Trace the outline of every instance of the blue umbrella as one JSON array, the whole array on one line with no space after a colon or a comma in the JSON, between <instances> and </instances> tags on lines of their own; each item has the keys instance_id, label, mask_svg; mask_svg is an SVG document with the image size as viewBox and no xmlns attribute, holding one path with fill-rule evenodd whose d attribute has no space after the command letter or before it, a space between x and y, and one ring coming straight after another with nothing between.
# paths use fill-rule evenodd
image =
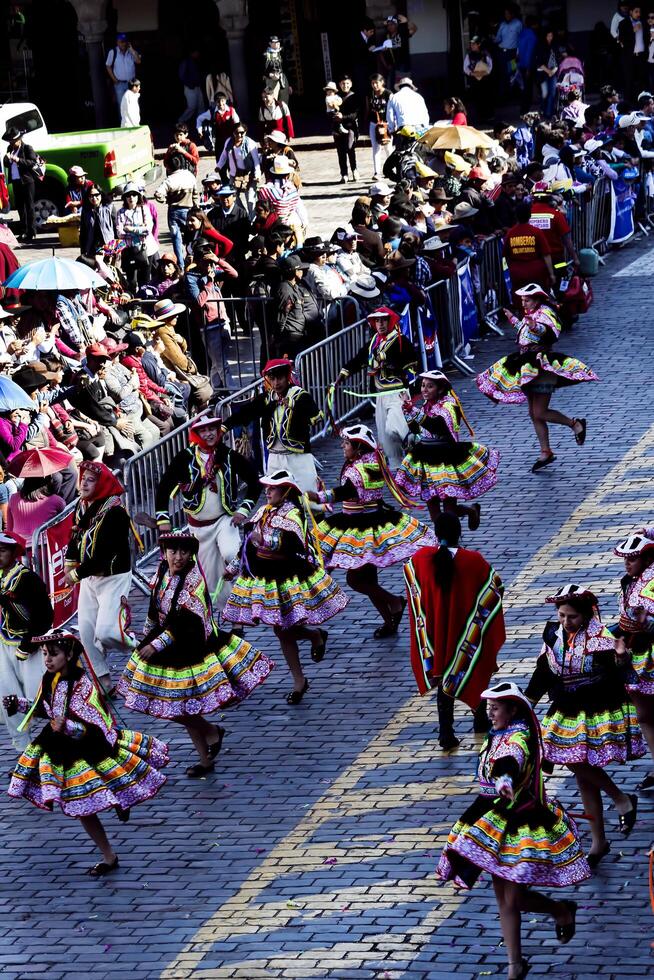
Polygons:
<instances>
[{"instance_id":1,"label":"blue umbrella","mask_svg":"<svg viewBox=\"0 0 654 980\"><path fill-rule=\"evenodd\" d=\"M62 259L54 256L45 259L26 264L13 272L4 283L4 287L17 289L39 291L83 290L107 285L105 280L82 263L69 259Z\"/></svg>"},{"instance_id":2,"label":"blue umbrella","mask_svg":"<svg viewBox=\"0 0 654 980\"><path fill-rule=\"evenodd\" d=\"M19 385L9 378L4 376L0 375L0 413L5 413L13 411L17 409L24 409L33 412L37 410L36 404Z\"/></svg>"}]
</instances>

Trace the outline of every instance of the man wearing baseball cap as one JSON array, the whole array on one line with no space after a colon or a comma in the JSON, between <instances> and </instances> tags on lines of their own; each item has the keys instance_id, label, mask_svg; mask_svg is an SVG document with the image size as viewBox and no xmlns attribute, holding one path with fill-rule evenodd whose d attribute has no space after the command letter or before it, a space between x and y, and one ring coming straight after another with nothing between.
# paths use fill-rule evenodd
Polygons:
<instances>
[{"instance_id":1,"label":"man wearing baseball cap","mask_svg":"<svg viewBox=\"0 0 654 980\"><path fill-rule=\"evenodd\" d=\"M123 96L127 89L129 82L136 77L136 67L141 64L141 56L132 46L126 33L118 33L116 40L116 46L108 52L106 63L107 74L113 83L117 106L119 107Z\"/></svg>"}]
</instances>

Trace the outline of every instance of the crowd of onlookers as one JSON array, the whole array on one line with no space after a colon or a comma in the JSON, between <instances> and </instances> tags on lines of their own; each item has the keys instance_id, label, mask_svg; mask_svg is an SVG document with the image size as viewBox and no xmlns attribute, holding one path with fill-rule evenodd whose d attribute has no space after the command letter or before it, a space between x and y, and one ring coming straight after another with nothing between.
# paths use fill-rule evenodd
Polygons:
<instances>
[{"instance_id":1,"label":"crowd of onlookers","mask_svg":"<svg viewBox=\"0 0 654 980\"><path fill-rule=\"evenodd\" d=\"M598 179L642 174L636 167L654 156L654 99L647 89L626 100L608 84L590 104L573 84L551 119L527 112L516 126L496 123L491 148L470 151L434 150L418 136L430 123L430 112L410 76L400 75L390 95L386 76L373 72L365 118L375 130L368 179L343 222L326 241L311 233L310 219L303 201L300 162L292 148L293 130L282 89L288 79L274 76L277 53L272 40L267 91L275 102L268 117L255 120L253 137L233 106L231 92L213 91L212 145L216 169L199 179L200 151L185 122L178 123L163 159L166 174L149 198L143 186L128 184L115 202L77 166L70 169L66 211L80 216L80 260L102 275L104 287L84 292L6 292L0 310L0 370L24 388L35 408L0 414L0 461L6 465L24 448L65 447L74 458L68 469L39 485L23 484L19 498L37 517L75 497L75 460L100 457L113 466L149 446L212 400L239 387L233 375L239 337L244 337L262 363L272 356L294 356L345 323L356 321L378 306L424 308L429 285L454 275L459 261L469 259L474 279L482 241L489 236L501 236L514 285L535 281L550 289L580 263L570 231L570 214ZM348 97L354 86L326 86L326 106L341 161L349 161ZM466 104L453 95L435 115L457 126L468 123ZM0 244L0 269L4 278L18 265L10 247ZM165 205L170 244L163 245L157 203ZM6 505L6 486L0 482L0 508ZM382 42L378 54L395 50Z\"/></svg>"}]
</instances>

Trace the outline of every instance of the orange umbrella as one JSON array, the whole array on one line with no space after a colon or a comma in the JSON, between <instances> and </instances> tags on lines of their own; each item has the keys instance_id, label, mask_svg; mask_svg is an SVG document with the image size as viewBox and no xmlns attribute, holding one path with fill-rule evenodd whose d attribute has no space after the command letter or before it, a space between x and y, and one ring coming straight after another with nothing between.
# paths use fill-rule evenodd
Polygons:
<instances>
[{"instance_id":1,"label":"orange umbrella","mask_svg":"<svg viewBox=\"0 0 654 980\"><path fill-rule=\"evenodd\" d=\"M457 150L470 151L480 148L491 148L495 145L495 141L485 133L470 126L451 125L444 127L433 127L422 136L420 141L433 150Z\"/></svg>"},{"instance_id":2,"label":"orange umbrella","mask_svg":"<svg viewBox=\"0 0 654 980\"><path fill-rule=\"evenodd\" d=\"M73 459L72 455L64 450L53 448L40 449L36 448L22 451L15 456L7 467L13 476L25 478L42 478L65 469Z\"/></svg>"}]
</instances>

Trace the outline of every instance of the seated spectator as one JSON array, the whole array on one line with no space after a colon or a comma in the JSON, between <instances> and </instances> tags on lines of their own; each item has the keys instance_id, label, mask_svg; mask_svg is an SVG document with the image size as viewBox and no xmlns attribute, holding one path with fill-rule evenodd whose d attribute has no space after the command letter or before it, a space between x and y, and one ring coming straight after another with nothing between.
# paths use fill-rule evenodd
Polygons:
<instances>
[{"instance_id":1,"label":"seated spectator","mask_svg":"<svg viewBox=\"0 0 654 980\"><path fill-rule=\"evenodd\" d=\"M335 265L348 290L351 284L361 276L366 275L368 271L357 249L358 241L358 236L356 232L347 230L343 228L337 228L332 236L331 242L340 247L335 259Z\"/></svg>"},{"instance_id":2,"label":"seated spectator","mask_svg":"<svg viewBox=\"0 0 654 980\"><path fill-rule=\"evenodd\" d=\"M351 220L352 229L359 235L359 252L365 266L370 269L376 268L383 264L386 254L380 233L372 230L372 213L370 205L357 201L352 209Z\"/></svg>"},{"instance_id":3,"label":"seated spectator","mask_svg":"<svg viewBox=\"0 0 654 980\"><path fill-rule=\"evenodd\" d=\"M128 369L120 363L119 355L128 348L126 344L118 342L107 336L102 344L109 357L106 366L104 382L109 393L113 398L121 414L129 419L132 430L133 438L140 450L151 448L159 439L159 429L147 415L140 397L140 380L136 371Z\"/></svg>"},{"instance_id":4,"label":"seated spectator","mask_svg":"<svg viewBox=\"0 0 654 980\"><path fill-rule=\"evenodd\" d=\"M188 406L191 393L191 387L188 383L178 380L175 372L167 369L163 361L164 345L163 339L155 333L145 344L145 349L141 357L141 362L146 375L156 384L165 389L171 401L175 424L179 424L188 418Z\"/></svg>"},{"instance_id":5,"label":"seated spectator","mask_svg":"<svg viewBox=\"0 0 654 980\"><path fill-rule=\"evenodd\" d=\"M173 295L181 290L181 285L182 271L178 265L174 253L163 253L159 258L153 270L153 277L151 285L154 286L159 297Z\"/></svg>"},{"instance_id":6,"label":"seated spectator","mask_svg":"<svg viewBox=\"0 0 654 980\"><path fill-rule=\"evenodd\" d=\"M27 554L31 553L32 534L41 526L63 511L66 506L65 500L55 492L52 476L42 478L26 478L15 494L9 499L6 526L6 530L17 535L25 543Z\"/></svg>"},{"instance_id":7,"label":"seated spectator","mask_svg":"<svg viewBox=\"0 0 654 980\"><path fill-rule=\"evenodd\" d=\"M199 371L197 366L187 351L187 340L175 330L180 314L186 313L187 307L179 303L174 303L169 299L163 299L154 305L154 314L158 324L153 337L160 339L163 348L159 354L164 365L174 373L179 381L190 386L191 392L189 400L191 411L200 411L207 405L213 394L209 379Z\"/></svg>"},{"instance_id":8,"label":"seated spectator","mask_svg":"<svg viewBox=\"0 0 654 980\"><path fill-rule=\"evenodd\" d=\"M88 174L81 166L75 165L68 170L68 180L66 190L66 195L64 205L64 211L68 214L78 214L82 207L85 198L94 183L88 179Z\"/></svg>"},{"instance_id":9,"label":"seated spectator","mask_svg":"<svg viewBox=\"0 0 654 980\"><path fill-rule=\"evenodd\" d=\"M328 303L344 296L347 292L347 288L343 279L333 267L328 264L327 259L330 248L329 243L323 241L318 237L313 237L306 240L302 252L303 257L309 262L309 266L304 276L304 281L306 285L314 294L317 300Z\"/></svg>"},{"instance_id":10,"label":"seated spectator","mask_svg":"<svg viewBox=\"0 0 654 980\"><path fill-rule=\"evenodd\" d=\"M135 331L128 331L124 339L126 349L120 357L121 364L130 371L135 372L139 379L139 392L148 410L147 417L158 429L161 436L165 435L174 428L173 415L173 409L164 386L160 386L149 377L142 363L142 356L145 351L145 339Z\"/></svg>"}]
</instances>

